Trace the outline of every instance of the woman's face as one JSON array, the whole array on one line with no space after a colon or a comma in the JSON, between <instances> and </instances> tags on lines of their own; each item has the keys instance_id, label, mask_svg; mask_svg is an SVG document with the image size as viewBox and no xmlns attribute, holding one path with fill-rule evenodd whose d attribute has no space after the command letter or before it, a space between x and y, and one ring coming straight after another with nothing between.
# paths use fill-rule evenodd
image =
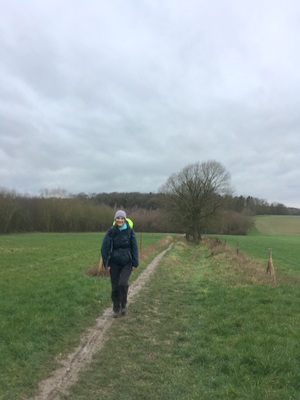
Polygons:
<instances>
[{"instance_id":1,"label":"woman's face","mask_svg":"<svg viewBox=\"0 0 300 400\"><path fill-rule=\"evenodd\" d=\"M116 224L118 227L122 227L125 221L125 218L123 217L117 217L116 220Z\"/></svg>"}]
</instances>

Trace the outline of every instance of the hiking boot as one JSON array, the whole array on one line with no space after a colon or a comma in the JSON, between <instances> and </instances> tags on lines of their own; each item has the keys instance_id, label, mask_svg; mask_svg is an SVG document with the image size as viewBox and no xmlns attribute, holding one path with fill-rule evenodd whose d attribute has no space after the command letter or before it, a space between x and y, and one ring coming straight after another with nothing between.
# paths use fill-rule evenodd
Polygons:
<instances>
[{"instance_id":1,"label":"hiking boot","mask_svg":"<svg viewBox=\"0 0 300 400\"><path fill-rule=\"evenodd\" d=\"M121 311L121 315L124 316L126 315L126 307L122 307Z\"/></svg>"},{"instance_id":2,"label":"hiking boot","mask_svg":"<svg viewBox=\"0 0 300 400\"><path fill-rule=\"evenodd\" d=\"M113 318L117 318L119 314L117 311L113 311L113 315L112 313Z\"/></svg>"}]
</instances>

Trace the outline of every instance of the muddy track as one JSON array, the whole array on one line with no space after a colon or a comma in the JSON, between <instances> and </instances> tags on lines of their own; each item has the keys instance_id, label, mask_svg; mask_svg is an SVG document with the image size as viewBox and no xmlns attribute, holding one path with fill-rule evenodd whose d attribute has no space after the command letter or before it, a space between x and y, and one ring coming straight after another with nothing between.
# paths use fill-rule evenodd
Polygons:
<instances>
[{"instance_id":1,"label":"muddy track","mask_svg":"<svg viewBox=\"0 0 300 400\"><path fill-rule=\"evenodd\" d=\"M77 382L79 373L92 361L93 355L103 347L107 335L105 335L115 321L112 317L112 312L111 307L104 311L102 315L97 319L95 325L89 329L82 337L79 345L72 353L68 355L66 359L60 361L61 366L56 370L45 380L40 383L38 395L30 400L59 400L60 396L64 394L68 394L68 389ZM132 301L145 284L163 256L172 248L172 243L168 248L159 254L130 286L128 296L128 305Z\"/></svg>"}]
</instances>

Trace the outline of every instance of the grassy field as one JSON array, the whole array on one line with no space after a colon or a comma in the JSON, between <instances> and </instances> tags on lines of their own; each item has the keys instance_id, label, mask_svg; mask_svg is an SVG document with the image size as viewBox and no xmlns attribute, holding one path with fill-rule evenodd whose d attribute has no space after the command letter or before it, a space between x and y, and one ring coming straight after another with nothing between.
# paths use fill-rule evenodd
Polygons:
<instances>
[{"instance_id":1,"label":"grassy field","mask_svg":"<svg viewBox=\"0 0 300 400\"><path fill-rule=\"evenodd\" d=\"M299 347L300 333L299 314L300 300L299 285L271 284L265 273L257 275L254 283L253 276L258 271L249 265L241 268L234 254L218 252L213 256L201 247L190 247L179 241L158 267L148 285L130 307L127 318L116 320L104 349L96 355L93 363L81 376L79 381L64 400L114 400L121 399L209 400L214 399L272 400L299 399L300 387L300 352Z\"/></svg>"},{"instance_id":2,"label":"grassy field","mask_svg":"<svg viewBox=\"0 0 300 400\"><path fill-rule=\"evenodd\" d=\"M56 365L55 356L68 353L71 348L77 344L80 336L86 327L94 323L95 319L103 309L110 305L110 279L91 277L85 273L96 268L99 262L100 248L103 234L88 233L78 234L49 234L35 233L4 236L0 236L0 305L0 399L18 399L22 395L29 394L37 385L38 381L46 376ZM157 243L164 235L143 234L143 255L140 269L135 272L134 278L144 269L151 257L161 250ZM137 235L139 244L141 235Z\"/></svg>"},{"instance_id":3,"label":"grassy field","mask_svg":"<svg viewBox=\"0 0 300 400\"><path fill-rule=\"evenodd\" d=\"M270 234L281 235L286 234L291 235L300 234L300 216L257 216L255 219L255 224L257 231L263 234Z\"/></svg>"},{"instance_id":4,"label":"grassy field","mask_svg":"<svg viewBox=\"0 0 300 400\"><path fill-rule=\"evenodd\" d=\"M178 237L174 247L162 261L145 287L130 306L126 317L117 319L109 333L110 337L89 368L81 374L78 382L63 400L176 399L191 400L200 399L273 400L300 399L300 316L299 263L300 255L299 236L290 232L266 235L255 230L247 237L226 237L226 242L234 246L211 246L208 238L206 246L189 246ZM110 303L110 284L108 279L88 276L85 272L98 264L102 234L30 234L0 237L1 268L0 301L0 340L0 400L21 399L36 392L39 380L45 378L56 365L55 356L66 356L72 347L77 345L81 334ZM137 273L141 272L160 247L150 249L152 242L157 243L164 235L143 236L143 247L149 249ZM273 249L277 283L273 283L265 271L269 246ZM235 246L238 241L240 251L252 255L251 259L236 256Z\"/></svg>"},{"instance_id":5,"label":"grassy field","mask_svg":"<svg viewBox=\"0 0 300 400\"><path fill-rule=\"evenodd\" d=\"M236 248L238 247L240 251L244 252L266 264L269 258L270 248L272 251L272 256L275 269L279 272L283 272L287 274L294 274L298 275L300 271L300 218L288 216L260 216L255 218L255 227L248 236L237 236L231 235L218 236L222 241L227 243Z\"/></svg>"}]
</instances>

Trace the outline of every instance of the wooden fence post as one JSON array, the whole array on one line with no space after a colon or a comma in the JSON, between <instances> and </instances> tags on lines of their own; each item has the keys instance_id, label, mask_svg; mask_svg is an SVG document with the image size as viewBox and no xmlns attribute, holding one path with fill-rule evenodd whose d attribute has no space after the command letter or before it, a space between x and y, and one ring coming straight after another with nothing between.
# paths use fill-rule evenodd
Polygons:
<instances>
[{"instance_id":1,"label":"wooden fence post","mask_svg":"<svg viewBox=\"0 0 300 400\"><path fill-rule=\"evenodd\" d=\"M269 248L269 257L266 272L269 273L272 278L274 283L276 283L276 278L275 271L273 263L272 254L272 250L273 249Z\"/></svg>"}]
</instances>

